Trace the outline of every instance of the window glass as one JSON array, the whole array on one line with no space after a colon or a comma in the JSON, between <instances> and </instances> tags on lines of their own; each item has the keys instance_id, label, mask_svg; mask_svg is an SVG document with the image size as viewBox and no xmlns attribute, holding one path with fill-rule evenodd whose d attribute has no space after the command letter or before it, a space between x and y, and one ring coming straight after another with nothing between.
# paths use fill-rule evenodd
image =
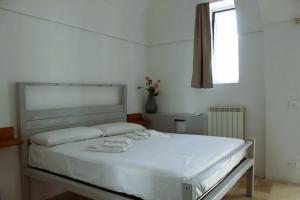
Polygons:
<instances>
[{"instance_id":1,"label":"window glass","mask_svg":"<svg viewBox=\"0 0 300 200\"><path fill-rule=\"evenodd\" d=\"M230 9L228 10L218 11L212 13L212 19L213 41L213 57L212 64L213 80L214 84L218 84L239 83L239 63L238 40L237 24L236 15L236 9Z\"/></svg>"}]
</instances>

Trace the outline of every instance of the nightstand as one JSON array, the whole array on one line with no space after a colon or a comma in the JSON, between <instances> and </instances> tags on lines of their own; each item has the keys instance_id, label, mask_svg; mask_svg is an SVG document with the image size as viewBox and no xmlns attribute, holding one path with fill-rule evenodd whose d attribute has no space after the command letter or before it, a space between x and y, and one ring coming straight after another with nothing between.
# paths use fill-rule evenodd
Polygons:
<instances>
[{"instance_id":1,"label":"nightstand","mask_svg":"<svg viewBox=\"0 0 300 200\"><path fill-rule=\"evenodd\" d=\"M18 145L20 145L24 142L20 139L18 139L14 138L13 132L13 127L9 127L5 128L0 128L0 148L15 146Z\"/></svg>"},{"instance_id":2,"label":"nightstand","mask_svg":"<svg viewBox=\"0 0 300 200\"><path fill-rule=\"evenodd\" d=\"M131 123L134 123L139 124L147 128L148 128L151 123L150 119L146 117L141 113L135 113L133 114L128 114L127 117L127 121Z\"/></svg>"},{"instance_id":3,"label":"nightstand","mask_svg":"<svg viewBox=\"0 0 300 200\"><path fill-rule=\"evenodd\" d=\"M145 117L149 118L152 122L148 128L163 132L180 133L194 134L201 135L206 135L207 133L207 117L205 114L195 115L197 114L179 113L157 113L155 114L145 114Z\"/></svg>"}]
</instances>

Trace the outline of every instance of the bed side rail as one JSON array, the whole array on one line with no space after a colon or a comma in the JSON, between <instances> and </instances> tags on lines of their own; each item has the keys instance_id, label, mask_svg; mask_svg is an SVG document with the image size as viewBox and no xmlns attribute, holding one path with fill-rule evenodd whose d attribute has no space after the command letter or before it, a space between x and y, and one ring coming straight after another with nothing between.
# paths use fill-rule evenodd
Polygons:
<instances>
[{"instance_id":1,"label":"bed side rail","mask_svg":"<svg viewBox=\"0 0 300 200\"><path fill-rule=\"evenodd\" d=\"M214 165L216 165L221 162L225 161L238 154L239 152L247 150L248 154L247 158L242 162L224 179L220 182L212 189L201 197L198 197L195 185L201 181L202 175L206 173L209 169L203 172L196 176L192 179L182 184L182 190L183 200L194 200L198 199L209 200L219 200L223 198L226 194L238 181L246 172L247 174L247 196L250 197L253 195L254 183L254 174L255 152L255 139L248 139L246 143L242 145L238 148L233 151L221 160Z\"/></svg>"}]
</instances>

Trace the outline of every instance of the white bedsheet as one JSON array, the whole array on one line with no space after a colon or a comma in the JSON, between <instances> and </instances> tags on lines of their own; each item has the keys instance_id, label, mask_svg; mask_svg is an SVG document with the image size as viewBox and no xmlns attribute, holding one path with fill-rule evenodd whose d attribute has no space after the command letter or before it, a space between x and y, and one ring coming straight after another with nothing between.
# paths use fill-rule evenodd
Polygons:
<instances>
[{"instance_id":1,"label":"white bedsheet","mask_svg":"<svg viewBox=\"0 0 300 200\"><path fill-rule=\"evenodd\" d=\"M120 153L107 153L86 151L85 148L89 141L74 142L46 148L41 146L35 145L30 145L30 154L29 165L44 169L114 191L121 192L139 197L148 200L181 200L182 182L187 181L196 175L210 168L210 172L202 175L203 179L197 187L200 196L214 185L232 170L245 156L244 151L213 168L211 166L223 158L245 142L242 140L225 138L191 135L170 134L170 137L144 140L139 141L129 148L126 152ZM92 139L94 140L103 140L103 138Z\"/></svg>"}]
</instances>

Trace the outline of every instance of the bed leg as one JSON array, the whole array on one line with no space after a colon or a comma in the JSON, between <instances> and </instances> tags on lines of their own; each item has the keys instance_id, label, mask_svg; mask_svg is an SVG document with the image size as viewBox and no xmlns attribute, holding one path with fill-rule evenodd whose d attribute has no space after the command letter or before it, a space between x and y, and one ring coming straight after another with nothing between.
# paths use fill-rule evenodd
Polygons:
<instances>
[{"instance_id":1,"label":"bed leg","mask_svg":"<svg viewBox=\"0 0 300 200\"><path fill-rule=\"evenodd\" d=\"M252 166L247 172L247 194L246 192L247 197L253 197L254 191L254 166Z\"/></svg>"},{"instance_id":2,"label":"bed leg","mask_svg":"<svg viewBox=\"0 0 300 200\"><path fill-rule=\"evenodd\" d=\"M252 167L248 169L247 174L247 197L253 197L254 189L254 164ZM250 149L248 157L254 160L255 160L255 145L256 147L255 143L255 139L250 139L251 142L252 140L252 145Z\"/></svg>"},{"instance_id":3,"label":"bed leg","mask_svg":"<svg viewBox=\"0 0 300 200\"><path fill-rule=\"evenodd\" d=\"M23 175L22 178L22 198L20 199L25 200L31 200L31 191L30 182L30 178Z\"/></svg>"},{"instance_id":4,"label":"bed leg","mask_svg":"<svg viewBox=\"0 0 300 200\"><path fill-rule=\"evenodd\" d=\"M182 186L183 193L182 196L183 194L182 199L185 200L192 200L193 196L193 189L191 184L183 183Z\"/></svg>"}]
</instances>

